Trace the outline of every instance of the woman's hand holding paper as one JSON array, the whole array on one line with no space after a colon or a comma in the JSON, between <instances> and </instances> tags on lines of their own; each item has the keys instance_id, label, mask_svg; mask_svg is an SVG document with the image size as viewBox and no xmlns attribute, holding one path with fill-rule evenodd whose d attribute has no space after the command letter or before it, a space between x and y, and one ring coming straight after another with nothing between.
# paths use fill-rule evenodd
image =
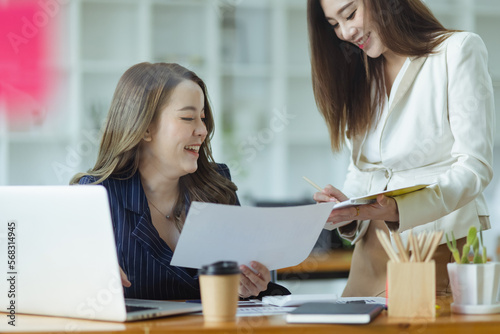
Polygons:
<instances>
[{"instance_id":1,"label":"woman's hand holding paper","mask_svg":"<svg viewBox=\"0 0 500 334\"><path fill-rule=\"evenodd\" d=\"M239 296L243 298L247 298L251 296L257 296L261 291L265 291L271 279L271 274L267 267L261 263L256 261L251 262L252 269L251 269L244 265L241 265L240 268L242 274L241 276L239 290Z\"/></svg>"}]
</instances>

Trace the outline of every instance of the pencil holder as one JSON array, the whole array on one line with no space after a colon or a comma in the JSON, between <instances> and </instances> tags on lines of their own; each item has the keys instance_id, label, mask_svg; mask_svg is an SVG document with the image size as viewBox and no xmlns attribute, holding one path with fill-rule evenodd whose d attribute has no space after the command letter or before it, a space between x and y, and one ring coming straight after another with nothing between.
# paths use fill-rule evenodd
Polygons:
<instances>
[{"instance_id":1,"label":"pencil holder","mask_svg":"<svg viewBox=\"0 0 500 334\"><path fill-rule=\"evenodd\" d=\"M389 261L387 268L388 292L387 290L388 317L419 318L431 318L435 317L435 306L436 300L435 287L436 283L435 276L435 261L423 262L397 262Z\"/></svg>"}]
</instances>

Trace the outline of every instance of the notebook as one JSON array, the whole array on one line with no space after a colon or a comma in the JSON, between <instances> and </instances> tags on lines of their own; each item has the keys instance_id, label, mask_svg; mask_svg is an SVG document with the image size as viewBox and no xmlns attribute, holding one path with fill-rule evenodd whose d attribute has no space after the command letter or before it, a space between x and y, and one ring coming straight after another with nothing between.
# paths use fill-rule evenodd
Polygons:
<instances>
[{"instance_id":1,"label":"notebook","mask_svg":"<svg viewBox=\"0 0 500 334\"><path fill-rule=\"evenodd\" d=\"M354 197L342 202L338 203L334 205L333 210L340 209L348 207L368 204L375 203L378 195L383 194L389 197L394 197L406 194L423 189L431 185L432 184L420 184L417 185L384 191L363 196L359 197ZM339 224L340 223L325 222L324 229L328 230L332 230L347 224L351 222L350 221Z\"/></svg>"},{"instance_id":2,"label":"notebook","mask_svg":"<svg viewBox=\"0 0 500 334\"><path fill-rule=\"evenodd\" d=\"M384 308L384 306L379 304L349 303L343 304L323 302L305 303L286 315L286 321L290 323L326 323L349 324L366 324L372 321Z\"/></svg>"},{"instance_id":3,"label":"notebook","mask_svg":"<svg viewBox=\"0 0 500 334\"><path fill-rule=\"evenodd\" d=\"M376 198L381 194L390 197L394 197L410 193L416 191L420 190L429 186L431 184L419 184L417 185L390 190L389 190L358 197L354 197L347 200L339 203L334 206L333 210L347 207L360 205L369 204L376 202Z\"/></svg>"},{"instance_id":4,"label":"notebook","mask_svg":"<svg viewBox=\"0 0 500 334\"><path fill-rule=\"evenodd\" d=\"M164 316L183 314L201 311L201 304L145 300L125 300L120 278L114 237L107 193L104 187L93 185L79 186L0 186L0 195L0 267L9 280L2 278L0 282L0 291L5 292L8 298L1 298L0 309L9 312L90 319L122 322Z\"/></svg>"},{"instance_id":5,"label":"notebook","mask_svg":"<svg viewBox=\"0 0 500 334\"><path fill-rule=\"evenodd\" d=\"M285 307L292 306L299 306L306 303L315 302L328 302L340 304L353 303L380 304L384 306L388 303L385 297L339 297L335 294L292 294L288 295L264 296L262 299L262 303L265 304Z\"/></svg>"}]
</instances>

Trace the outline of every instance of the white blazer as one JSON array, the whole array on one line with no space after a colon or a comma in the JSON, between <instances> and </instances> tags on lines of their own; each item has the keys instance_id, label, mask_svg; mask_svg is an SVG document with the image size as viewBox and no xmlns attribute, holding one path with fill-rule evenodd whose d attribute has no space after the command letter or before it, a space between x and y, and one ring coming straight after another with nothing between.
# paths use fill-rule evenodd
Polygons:
<instances>
[{"instance_id":1,"label":"white blazer","mask_svg":"<svg viewBox=\"0 0 500 334\"><path fill-rule=\"evenodd\" d=\"M349 196L356 196L418 184L436 184L423 190L395 198L398 206L400 221L399 231L405 240L410 228L416 233L426 230L442 230L449 235L452 230L456 238L465 237L471 224L484 229L489 228L489 215L483 193L493 176L492 168L495 121L495 113L492 82L488 72L488 57L486 47L478 35L466 32L458 32L451 36L432 54L427 57L412 59L398 87L391 104L379 138L380 152L380 163L367 163L361 153L367 135L354 137L350 143L352 154L344 191ZM366 231L369 221L359 221L356 232L348 236L354 243L362 237Z\"/></svg>"}]
</instances>

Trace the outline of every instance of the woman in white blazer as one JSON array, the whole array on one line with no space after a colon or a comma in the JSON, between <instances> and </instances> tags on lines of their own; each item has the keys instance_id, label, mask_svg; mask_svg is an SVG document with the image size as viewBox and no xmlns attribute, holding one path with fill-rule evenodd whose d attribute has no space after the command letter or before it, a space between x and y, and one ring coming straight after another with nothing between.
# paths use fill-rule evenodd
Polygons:
<instances>
[{"instance_id":1,"label":"woman in white blazer","mask_svg":"<svg viewBox=\"0 0 500 334\"><path fill-rule=\"evenodd\" d=\"M376 296L385 294L387 257L375 236L375 229L381 229L391 236L391 231L398 231L405 242L411 228L414 233L441 230L450 235L453 230L460 246L464 244L468 228L472 225L484 230L490 228L489 216L483 192L493 176L492 164L495 120L492 82L487 70L487 49L477 34L446 30L420 0L308 0L308 17L314 94L319 108L328 125L333 149L340 150L346 142L352 153L345 184L342 192L330 185L313 196L317 202L344 200L350 197L419 184L433 184L423 190L393 198L379 196L376 203L332 211L328 221L337 225L342 236L351 240L355 245L351 269L344 296ZM436 286L438 295L450 293L446 264L453 260L443 238L434 257L436 264Z\"/></svg>"}]
</instances>

